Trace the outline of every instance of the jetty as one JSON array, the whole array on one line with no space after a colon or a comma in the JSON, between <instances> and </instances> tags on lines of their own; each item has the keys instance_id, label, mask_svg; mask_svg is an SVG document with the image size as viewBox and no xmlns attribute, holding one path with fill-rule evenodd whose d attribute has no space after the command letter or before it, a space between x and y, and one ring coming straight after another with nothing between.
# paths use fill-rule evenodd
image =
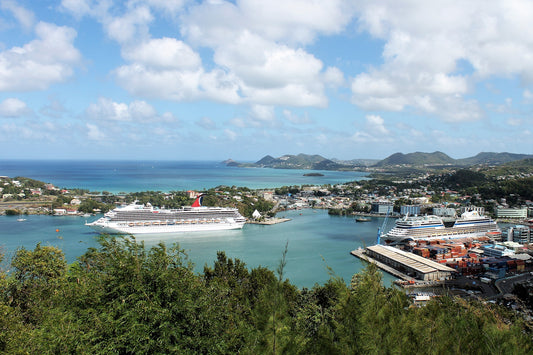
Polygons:
<instances>
[{"instance_id":1,"label":"jetty","mask_svg":"<svg viewBox=\"0 0 533 355\"><path fill-rule=\"evenodd\" d=\"M379 245L376 245L351 251L351 254L359 258L373 263L384 271L409 283L422 283L427 284L428 281L432 283L437 282L451 278L455 270L447 266L399 249L391 246Z\"/></svg>"},{"instance_id":2,"label":"jetty","mask_svg":"<svg viewBox=\"0 0 533 355\"><path fill-rule=\"evenodd\" d=\"M260 220L249 220L245 223L251 224L266 225L273 225L289 221L292 220L289 218L268 218L270 219Z\"/></svg>"}]
</instances>

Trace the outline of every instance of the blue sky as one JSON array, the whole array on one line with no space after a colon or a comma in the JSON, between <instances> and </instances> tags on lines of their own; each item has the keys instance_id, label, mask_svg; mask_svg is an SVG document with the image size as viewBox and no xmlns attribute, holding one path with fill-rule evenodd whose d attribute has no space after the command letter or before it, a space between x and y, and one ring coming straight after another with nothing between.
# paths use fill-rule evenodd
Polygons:
<instances>
[{"instance_id":1,"label":"blue sky","mask_svg":"<svg viewBox=\"0 0 533 355\"><path fill-rule=\"evenodd\" d=\"M533 19L533 2L516 0L487 1L307 0L239 0L235 1L141 0L119 1L103 0L0 0L0 158L220 160L229 158L252 162L268 154L275 155L306 153L341 159L370 158L382 159L395 152L442 151L454 158L464 158L485 151L533 154L533 38L530 30Z\"/></svg>"}]
</instances>

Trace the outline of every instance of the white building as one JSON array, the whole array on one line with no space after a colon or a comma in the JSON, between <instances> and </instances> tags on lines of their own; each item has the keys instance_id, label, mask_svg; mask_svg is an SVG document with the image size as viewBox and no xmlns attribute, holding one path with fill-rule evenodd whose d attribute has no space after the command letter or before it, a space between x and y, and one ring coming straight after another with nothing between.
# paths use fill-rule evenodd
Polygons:
<instances>
[{"instance_id":1,"label":"white building","mask_svg":"<svg viewBox=\"0 0 533 355\"><path fill-rule=\"evenodd\" d=\"M523 219L527 218L527 208L497 208L496 211L496 217L499 218L510 218Z\"/></svg>"}]
</instances>

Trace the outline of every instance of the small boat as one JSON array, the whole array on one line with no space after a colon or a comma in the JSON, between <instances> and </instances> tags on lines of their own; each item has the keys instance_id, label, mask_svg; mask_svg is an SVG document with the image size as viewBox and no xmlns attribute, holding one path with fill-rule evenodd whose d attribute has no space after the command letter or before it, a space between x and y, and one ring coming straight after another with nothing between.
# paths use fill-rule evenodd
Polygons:
<instances>
[{"instance_id":1,"label":"small boat","mask_svg":"<svg viewBox=\"0 0 533 355\"><path fill-rule=\"evenodd\" d=\"M354 220L356 220L356 222L368 222L372 220L370 218L362 217L358 217Z\"/></svg>"},{"instance_id":2,"label":"small boat","mask_svg":"<svg viewBox=\"0 0 533 355\"><path fill-rule=\"evenodd\" d=\"M20 222L26 221L26 219L24 218L18 218L17 221Z\"/></svg>"}]
</instances>

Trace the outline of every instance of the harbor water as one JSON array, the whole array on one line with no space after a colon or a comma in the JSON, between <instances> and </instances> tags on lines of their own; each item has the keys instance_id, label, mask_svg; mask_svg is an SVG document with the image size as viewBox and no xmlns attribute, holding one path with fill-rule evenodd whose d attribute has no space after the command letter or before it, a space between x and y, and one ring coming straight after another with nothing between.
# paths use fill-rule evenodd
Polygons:
<instances>
[{"instance_id":1,"label":"harbor water","mask_svg":"<svg viewBox=\"0 0 533 355\"><path fill-rule=\"evenodd\" d=\"M353 217L329 216L326 210L303 209L303 210L281 212L277 216L290 218L290 221L274 225L246 224L242 230L221 231L204 233L201 232L138 237L147 247L162 242L169 244L178 243L184 249L195 266L195 271L202 272L204 265L213 266L218 251L224 251L228 257L241 259L249 267L263 266L275 271L286 245L288 243L287 263L284 276L298 287L312 287L315 283L322 284L330 278L329 269L349 283L353 274L359 271L364 267L361 261L349 254L351 250L375 243L377 227L382 224L382 218L372 218L371 222L357 223ZM0 247L9 259L20 246L32 250L37 243L55 246L63 250L69 262L73 262L89 248L98 246L97 234L84 225L86 219L82 217L30 215L20 223L15 216L0 216ZM384 273L385 284L390 285L394 278ZM98 217L90 217L90 221Z\"/></svg>"},{"instance_id":2,"label":"harbor water","mask_svg":"<svg viewBox=\"0 0 533 355\"><path fill-rule=\"evenodd\" d=\"M277 217L288 217L290 221L274 225L246 224L242 230L141 237L148 247L162 241L168 244L177 243L185 249L197 272L202 272L205 264L212 266L218 251L224 251L228 257L240 259L250 267L263 266L275 271L288 242L287 263L285 277L299 287L312 287L315 283L322 284L330 278L329 269L349 283L352 275L362 269L362 262L349 254L351 250L375 243L377 230L383 220L375 217L369 222L357 223L354 218L331 216L324 210L304 210L281 212ZM302 176L310 170L296 170L228 167L218 162L187 162L79 161L0 161L0 175L12 177L23 176L49 183L62 188L81 188L93 191L105 191L112 192L201 190L222 185L247 187L252 189L277 187L293 185L312 185L335 184L367 178L365 173L353 172L321 171L322 176ZM37 243L55 246L63 250L69 262L73 262L90 247L97 247L97 234L84 225L87 219L81 217L28 215L20 223L15 216L0 216L0 247L8 260L20 246L32 250ZM392 277L384 275L385 282L390 284ZM89 217L89 222L99 216Z\"/></svg>"}]
</instances>

